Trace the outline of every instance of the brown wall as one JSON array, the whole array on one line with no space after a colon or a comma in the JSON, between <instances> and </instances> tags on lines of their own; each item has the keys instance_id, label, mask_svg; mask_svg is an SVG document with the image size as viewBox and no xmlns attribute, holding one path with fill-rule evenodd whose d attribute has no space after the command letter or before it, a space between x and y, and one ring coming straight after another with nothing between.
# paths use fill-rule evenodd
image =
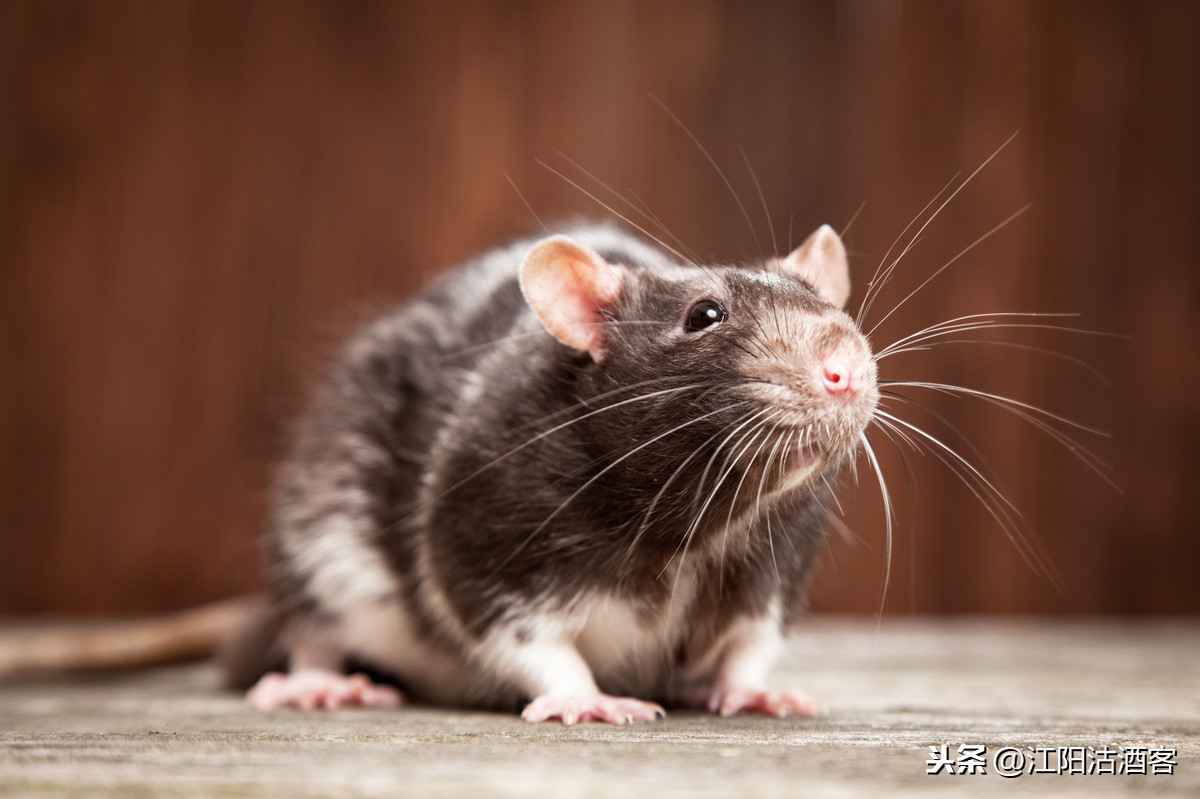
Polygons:
<instances>
[{"instance_id":1,"label":"brown wall","mask_svg":"<svg viewBox=\"0 0 1200 799\"><path fill-rule=\"evenodd\" d=\"M1113 467L1114 491L1046 435L985 403L926 397L975 447L1028 524L1028 536L1061 573L1062 592L1032 568L979 502L932 456L909 455L909 470L877 435L899 513L887 608L898 611L1200 612L1194 490L1200 480L1195 351L1200 250L1200 5L1190 2L722 2L410 3L5 2L0 15L0 613L144 611L185 605L260 586L256 543L271 465L323 351L367 308L409 293L431 274L482 247L538 227L508 177L543 220L607 213L537 162L538 158L607 197L573 162L642 200L692 249L729 260L771 248L764 201L781 249L824 221L843 228L865 202L847 236L859 292L899 232L954 175L972 172L1015 130L1020 134L943 210L899 268L872 320L1017 209L1033 207L930 283L877 331L877 346L945 318L985 311L1073 311L1071 324L1127 338L1010 330L1001 341L1052 349L1095 366L1107 383L1066 360L1011 346L958 345L885 361L884 376L935 379L1005 393L1112 433L1077 436ZM865 461L842 495L849 535L835 539L813 601L819 609L873 612L879 607L885 556L879 495ZM754 233L715 170L650 94L675 113L722 167L746 207ZM742 152L762 185L760 202Z\"/></svg>"}]
</instances>

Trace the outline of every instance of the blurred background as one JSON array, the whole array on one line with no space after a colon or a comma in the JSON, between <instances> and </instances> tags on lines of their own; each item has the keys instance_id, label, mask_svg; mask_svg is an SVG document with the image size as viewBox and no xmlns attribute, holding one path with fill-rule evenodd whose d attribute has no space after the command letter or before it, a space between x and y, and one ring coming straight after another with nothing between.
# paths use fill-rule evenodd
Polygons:
<instances>
[{"instance_id":1,"label":"blurred background","mask_svg":"<svg viewBox=\"0 0 1200 799\"><path fill-rule=\"evenodd\" d=\"M571 181L643 224L642 205L696 252L726 262L788 249L824 221L845 232L856 287L852 308L895 239L945 187L995 157L931 222L870 311L867 328L953 258L967 251L872 333L877 348L934 323L978 312L1066 312L1079 316L1048 321L1114 336L1022 329L962 335L993 343L951 344L883 361L882 377L942 381L1007 395L1108 433L1102 436L1058 425L1110 466L1111 485L1050 435L989 403L911 391L962 435L917 406L898 410L976 462L1023 515L1015 542L970 490L933 455L899 451L873 433L898 512L887 597L883 505L866 460L841 494L845 530L834 535L812 599L817 611L911 613L1193 614L1200 612L1196 342L1200 337L1200 3L1039 0L772 2L21 2L0 3L0 615L159 612L260 588L259 543L272 467L327 353L360 320L477 250L567 219L615 217Z\"/></svg>"}]
</instances>

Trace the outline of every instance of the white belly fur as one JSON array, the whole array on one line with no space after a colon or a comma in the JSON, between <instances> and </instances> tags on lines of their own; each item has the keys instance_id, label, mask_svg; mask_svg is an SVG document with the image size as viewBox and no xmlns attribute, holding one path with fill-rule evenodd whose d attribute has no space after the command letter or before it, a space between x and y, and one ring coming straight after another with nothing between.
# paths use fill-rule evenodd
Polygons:
<instances>
[{"instance_id":1,"label":"white belly fur","mask_svg":"<svg viewBox=\"0 0 1200 799\"><path fill-rule=\"evenodd\" d=\"M694 579L689 575L682 575L675 588L672 601L655 619L640 615L629 601L609 595L599 595L586 603L587 615L576 641L577 648L592 670L598 684L602 687L609 685L643 696L652 695L660 696L671 687L667 683L675 650L685 631L685 624L695 585Z\"/></svg>"},{"instance_id":2,"label":"white belly fur","mask_svg":"<svg viewBox=\"0 0 1200 799\"><path fill-rule=\"evenodd\" d=\"M587 664L601 689L643 697L661 697L673 687L668 684L674 652L684 634L696 582L692 575L685 572L676 584L672 601L654 617L641 616L630 601L605 593L581 599L566 613L570 617L548 626L574 630L573 643ZM415 625L400 601L359 602L356 608L343 611L338 631L347 652L358 656L401 679L416 698L439 703L484 703L507 702L516 697L513 687L481 663L472 662L433 647L416 633Z\"/></svg>"}]
</instances>

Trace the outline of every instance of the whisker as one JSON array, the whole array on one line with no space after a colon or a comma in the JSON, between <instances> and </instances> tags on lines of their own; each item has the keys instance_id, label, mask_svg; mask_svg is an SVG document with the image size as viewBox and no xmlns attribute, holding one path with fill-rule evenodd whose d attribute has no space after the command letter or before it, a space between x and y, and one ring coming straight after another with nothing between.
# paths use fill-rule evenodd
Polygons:
<instances>
[{"instance_id":1,"label":"whisker","mask_svg":"<svg viewBox=\"0 0 1200 799\"><path fill-rule=\"evenodd\" d=\"M760 509L762 494L765 488L766 478L770 475L770 471L772 464L779 453L782 445L786 441L786 437L777 435L779 429L779 425L777 422L773 427L770 435L774 437L775 442L769 455L761 470L758 489L756 495L755 508L753 516L758 519L760 513Z\"/></svg>"},{"instance_id":2,"label":"whisker","mask_svg":"<svg viewBox=\"0 0 1200 799\"><path fill-rule=\"evenodd\" d=\"M708 151L680 119L655 95L652 93L648 96L673 120L695 145L705 157L724 183L735 201L749 228L757 250L761 251L762 248L756 231L749 215L740 197L723 171Z\"/></svg>"},{"instance_id":3,"label":"whisker","mask_svg":"<svg viewBox=\"0 0 1200 799\"><path fill-rule=\"evenodd\" d=\"M836 515L831 514L826 517L827 523L831 525L842 541L854 546L861 546L864 542L863 538L853 531L842 518ZM825 545L827 550L829 547L828 541Z\"/></svg>"},{"instance_id":4,"label":"whisker","mask_svg":"<svg viewBox=\"0 0 1200 799\"><path fill-rule=\"evenodd\" d=\"M575 188L614 215L649 238L674 255L682 261L689 262L687 258L678 250L619 212L614 208L561 172L540 159L535 159L535 163L551 172Z\"/></svg>"},{"instance_id":5,"label":"whisker","mask_svg":"<svg viewBox=\"0 0 1200 799\"><path fill-rule=\"evenodd\" d=\"M890 277L901 256L890 263L881 277L880 272L884 267L895 248L909 231L958 179L962 172L955 174L913 218L897 236L885 253L868 283L858 311L855 316L855 322L861 326L861 322L872 306L878 293Z\"/></svg>"},{"instance_id":6,"label":"whisker","mask_svg":"<svg viewBox=\"0 0 1200 799\"><path fill-rule=\"evenodd\" d=\"M942 210L993 160L1016 136L1019 132L1015 131L946 198L913 235L909 243L893 262L889 268L889 273L912 248L921 237L926 228L939 216ZM971 249L983 239L991 235L996 230L993 230L977 241L953 259L951 263ZM925 283L934 277L950 264L947 264L928 278ZM1017 216L1025 211L1029 206L1017 212ZM1007 221L999 226L1003 228ZM895 312L895 306L891 312ZM886 276L883 281L886 282ZM878 322L875 327L878 328Z\"/></svg>"},{"instance_id":7,"label":"whisker","mask_svg":"<svg viewBox=\"0 0 1200 799\"><path fill-rule=\"evenodd\" d=\"M565 500L556 507L522 542L516 546L496 568L497 573L521 551L570 503L605 474L631 456L671 434L697 423L716 414L746 403L739 402L689 420L653 437L623 454L586 481Z\"/></svg>"},{"instance_id":8,"label":"whisker","mask_svg":"<svg viewBox=\"0 0 1200 799\"><path fill-rule=\"evenodd\" d=\"M866 203L865 199L859 206L851 217L842 228L839 234L840 237L844 239L864 209L865 209Z\"/></svg>"},{"instance_id":9,"label":"whisker","mask_svg":"<svg viewBox=\"0 0 1200 799\"><path fill-rule=\"evenodd\" d=\"M889 441L895 450L901 462L905 477L906 491L908 495L908 507L912 507L915 503L914 493L915 477L912 467L906 452L900 445L901 440L917 452L921 452L922 448L901 429L886 420L876 420L880 423L876 426Z\"/></svg>"},{"instance_id":10,"label":"whisker","mask_svg":"<svg viewBox=\"0 0 1200 799\"><path fill-rule=\"evenodd\" d=\"M894 355L928 351L939 346L961 344L994 346L1020 350L1050 357L1072 364L1089 374L1105 385L1111 385L1111 381L1098 369L1082 359L1053 349L1015 342L1010 342L982 339L947 339L935 341L927 341L919 345L892 350L887 355Z\"/></svg>"},{"instance_id":11,"label":"whisker","mask_svg":"<svg viewBox=\"0 0 1200 799\"><path fill-rule=\"evenodd\" d=\"M876 428L886 437L900 459L904 474L906 492L908 500L907 508L912 509L915 505L915 476L908 455L897 440L897 436L911 445L914 451L921 452L921 448L912 443L906 434L898 428L885 420L879 420ZM915 543L909 545L909 571L910 577L915 577L916 572L915 561ZM909 589L910 606L915 610L916 603L915 596L915 580L910 580ZM916 537L916 527L915 522L910 515L910 542L915 542Z\"/></svg>"},{"instance_id":12,"label":"whisker","mask_svg":"<svg viewBox=\"0 0 1200 799\"><path fill-rule=\"evenodd\" d=\"M613 187L559 149L553 148L554 153L608 192L616 199L654 225L666 236L674 241L678 246L677 254L687 251L681 240L670 231L661 221L658 217L651 213L644 203L640 206L632 202ZM689 257L684 260L695 265L700 261L694 257ZM694 256L689 251L688 256Z\"/></svg>"},{"instance_id":13,"label":"whisker","mask_svg":"<svg viewBox=\"0 0 1200 799\"><path fill-rule=\"evenodd\" d=\"M868 338L889 318L910 299L924 288L933 280L955 263L979 245L1006 227L1012 222L1030 209L1033 204L1026 204L978 238L935 271L907 295L892 307L867 333Z\"/></svg>"},{"instance_id":14,"label":"whisker","mask_svg":"<svg viewBox=\"0 0 1200 799\"><path fill-rule=\"evenodd\" d=\"M668 227L650 207L649 205L633 188L627 190L644 214L656 224L658 228L671 238L682 251L688 256L691 263L698 264L702 261L699 255L680 238L671 231Z\"/></svg>"},{"instance_id":15,"label":"whisker","mask_svg":"<svg viewBox=\"0 0 1200 799\"><path fill-rule=\"evenodd\" d=\"M652 392L608 405L564 422L525 441L493 459L443 491L419 504L414 513L447 496L483 473L506 459L545 438L585 419L626 405L671 393L676 393L694 389L711 387L711 383L696 383Z\"/></svg>"},{"instance_id":16,"label":"whisker","mask_svg":"<svg viewBox=\"0 0 1200 799\"><path fill-rule=\"evenodd\" d=\"M716 459L721 453L722 448L747 425L751 424L760 416L769 412L771 408L764 408L750 415L750 418L733 431L718 445L707 463L696 490L696 495L692 505L695 507L699 505L701 496L710 471Z\"/></svg>"},{"instance_id":17,"label":"whisker","mask_svg":"<svg viewBox=\"0 0 1200 799\"><path fill-rule=\"evenodd\" d=\"M731 346L744 352L752 358L756 357L756 353L747 348L742 342L730 336L724 334L724 331L717 330L709 334L719 338Z\"/></svg>"},{"instance_id":18,"label":"whisker","mask_svg":"<svg viewBox=\"0 0 1200 799\"><path fill-rule=\"evenodd\" d=\"M886 540L886 562L884 584L879 609L879 614L877 622L881 621L887 594L890 584L893 544L893 511L890 494L874 449L864 432L858 436L877 478L884 507Z\"/></svg>"},{"instance_id":19,"label":"whisker","mask_svg":"<svg viewBox=\"0 0 1200 799\"><path fill-rule=\"evenodd\" d=\"M693 380L696 376L691 375L668 375L652 378L605 392L594 397L586 398L566 407L512 428L508 432L516 432L546 423L554 419L571 413L582 408L586 408L615 396L629 392L649 385L653 385L673 380ZM724 385L730 383L727 378L716 378L709 375L704 383L696 383L690 385L701 386ZM662 390L660 394L637 395L643 397L657 396L675 390L671 388ZM605 407L618 407L614 405Z\"/></svg>"},{"instance_id":20,"label":"whisker","mask_svg":"<svg viewBox=\"0 0 1200 799\"><path fill-rule=\"evenodd\" d=\"M972 463L947 444L918 426L908 421L887 412L876 410L876 416L881 419L885 419L917 435L922 440L925 449L931 444L937 448L929 451L940 451L952 457L954 461L966 469L969 474L983 486L987 487L992 496L1002 501L1010 510L1014 514L1018 516L1022 515L1017 507ZM918 447L917 451L922 451L923 447Z\"/></svg>"},{"instance_id":21,"label":"whisker","mask_svg":"<svg viewBox=\"0 0 1200 799\"><path fill-rule=\"evenodd\" d=\"M1066 313L1019 312L988 312L970 314L936 323L920 330L897 339L876 353L876 360L894 350L901 347L914 345L944 335L955 334L972 330L1007 329L1032 329L1091 336L1118 337L1121 335L1077 327L1039 322L1025 322L1005 321L1014 318L1032 319L1045 318L1077 318L1078 314Z\"/></svg>"},{"instance_id":22,"label":"whisker","mask_svg":"<svg viewBox=\"0 0 1200 799\"><path fill-rule=\"evenodd\" d=\"M699 527L700 522L711 503L715 498L724 480L731 471L723 467L719 472L718 478L714 482L713 488L689 526L680 543L660 572L658 578L662 576L682 547L682 554L680 558L680 570L676 572L676 582L687 554L690 543ZM741 429L761 415L769 410L765 408L751 416L750 421L744 422L720 443L706 467L697 491L702 490L705 480L714 460L721 450Z\"/></svg>"},{"instance_id":23,"label":"whisker","mask_svg":"<svg viewBox=\"0 0 1200 799\"><path fill-rule=\"evenodd\" d=\"M990 465L984 455L970 440L959 427L944 415L925 403L891 389L881 387L881 393L884 397L917 407L933 417L947 429L954 433L962 443L978 460L979 467L993 475L995 471ZM922 452L922 447L914 445L914 450ZM902 434L900 430L896 429L897 434ZM911 439L904 439L911 444Z\"/></svg>"},{"instance_id":24,"label":"whisker","mask_svg":"<svg viewBox=\"0 0 1200 799\"><path fill-rule=\"evenodd\" d=\"M643 515L643 520L626 550L626 556L632 555L637 543L648 528L654 511L667 490L691 460L701 453L705 447L715 439L724 434L728 428L743 421L756 412L750 411L742 416L732 421L709 438L701 445L692 451L675 469L667 480L662 485L650 503Z\"/></svg>"},{"instance_id":25,"label":"whisker","mask_svg":"<svg viewBox=\"0 0 1200 799\"><path fill-rule=\"evenodd\" d=\"M504 177L537 223L549 235L550 230L537 214L531 205L517 186L513 179L505 172Z\"/></svg>"},{"instance_id":26,"label":"whisker","mask_svg":"<svg viewBox=\"0 0 1200 799\"><path fill-rule=\"evenodd\" d=\"M888 427L892 432L896 436L908 446L917 451L921 451L921 445L905 431L889 424L886 419L873 419L872 421ZM898 399L903 400L908 399L898 395L889 393L887 399ZM957 428L951 428L958 432Z\"/></svg>"},{"instance_id":27,"label":"whisker","mask_svg":"<svg viewBox=\"0 0 1200 799\"><path fill-rule=\"evenodd\" d=\"M775 548L771 523L771 509L765 514L764 521L766 531L769 551L777 585L782 584L782 578L780 574Z\"/></svg>"},{"instance_id":28,"label":"whisker","mask_svg":"<svg viewBox=\"0 0 1200 799\"><path fill-rule=\"evenodd\" d=\"M737 497L749 470L744 469L731 500L726 524L722 532L718 574L718 597L723 593L724 562L727 542L732 519L732 512L736 504ZM741 442L746 442L740 451L732 457L727 465L726 473L731 473L743 454L748 451L764 430L765 420L759 420L753 428L742 437Z\"/></svg>"},{"instance_id":29,"label":"whisker","mask_svg":"<svg viewBox=\"0 0 1200 799\"><path fill-rule=\"evenodd\" d=\"M852 459L849 464L853 483L857 487L859 483L858 466L857 459Z\"/></svg>"},{"instance_id":30,"label":"whisker","mask_svg":"<svg viewBox=\"0 0 1200 799\"><path fill-rule=\"evenodd\" d=\"M546 334L545 329L540 327L538 329L525 331L490 340L479 344L447 352L441 355L439 359L444 362L468 355L515 340Z\"/></svg>"},{"instance_id":31,"label":"whisker","mask_svg":"<svg viewBox=\"0 0 1200 799\"><path fill-rule=\"evenodd\" d=\"M830 479L827 475L822 475L821 478L829 492L829 496L833 503L833 505L837 510L840 515L844 515L845 512L835 491Z\"/></svg>"},{"instance_id":32,"label":"whisker","mask_svg":"<svg viewBox=\"0 0 1200 799\"><path fill-rule=\"evenodd\" d=\"M1017 521L1023 518L1016 506L989 480L972 464L938 438L909 422L886 412L877 409L876 419L884 418L913 432L931 446L927 449L951 469L951 470L976 497L1005 532L1027 565L1037 573L1047 577L1059 591L1063 590L1062 580L1050 563L1037 552L1033 545L1021 532L1022 525Z\"/></svg>"},{"instance_id":33,"label":"whisker","mask_svg":"<svg viewBox=\"0 0 1200 799\"><path fill-rule=\"evenodd\" d=\"M1108 474L1112 469L1098 456L1077 440L1040 418L1039 414L1062 424L1099 436L1107 436L1107 432L1083 424L1033 405L1004 396L962 387L937 383L907 382L887 383L890 386L904 386L928 389L954 395L975 397L1008 411L1046 433L1109 485L1120 493L1121 489ZM907 399L903 395L895 394L899 398Z\"/></svg>"},{"instance_id":34,"label":"whisker","mask_svg":"<svg viewBox=\"0 0 1200 799\"><path fill-rule=\"evenodd\" d=\"M915 381L890 381L880 381L880 384L890 387L901 386L927 389L953 395L975 397L995 404L999 407L1028 411L1032 414L1039 414L1055 421L1098 436L1109 436L1107 432L1084 424L1034 405L1006 396L960 386L935 382ZM1045 425L1034 417L1030 418ZM1050 426L1051 431L1057 429ZM1023 413L1021 418L1026 418Z\"/></svg>"},{"instance_id":35,"label":"whisker","mask_svg":"<svg viewBox=\"0 0 1200 799\"><path fill-rule=\"evenodd\" d=\"M779 436L763 467L756 496L754 518L760 518L760 506L766 478L770 473L772 463L779 454L781 450L781 445L791 438ZM771 514L769 509L763 518L766 529L768 545L777 584L782 582L777 561L770 518ZM772 432L774 433L779 429L777 424ZM786 447L782 451L787 452Z\"/></svg>"},{"instance_id":36,"label":"whisker","mask_svg":"<svg viewBox=\"0 0 1200 799\"><path fill-rule=\"evenodd\" d=\"M539 324L535 329L527 330L493 339L474 345L446 352L439 357L443 362L474 353L511 341L541 335L550 335L546 329ZM673 323L662 320L626 320L606 319L601 321L591 322L580 322L578 326L599 326L619 328L622 326L635 325L666 326Z\"/></svg>"},{"instance_id":37,"label":"whisker","mask_svg":"<svg viewBox=\"0 0 1200 799\"><path fill-rule=\"evenodd\" d=\"M725 529L723 534L721 551L723 560L728 533L732 523L732 515L737 503L737 498L746 479L750 472L749 465L755 462L762 450L771 440L768 434L748 462L736 487L732 498L729 504ZM772 415L760 420L756 425L757 431L745 449L734 458L734 463L740 460L741 456L765 430L768 423L784 411L778 410Z\"/></svg>"},{"instance_id":38,"label":"whisker","mask_svg":"<svg viewBox=\"0 0 1200 799\"><path fill-rule=\"evenodd\" d=\"M767 223L772 245L772 252L777 257L780 255L772 220L762 188L748 156L743 148L739 146L739 151L744 161L762 205L763 212Z\"/></svg>"}]
</instances>

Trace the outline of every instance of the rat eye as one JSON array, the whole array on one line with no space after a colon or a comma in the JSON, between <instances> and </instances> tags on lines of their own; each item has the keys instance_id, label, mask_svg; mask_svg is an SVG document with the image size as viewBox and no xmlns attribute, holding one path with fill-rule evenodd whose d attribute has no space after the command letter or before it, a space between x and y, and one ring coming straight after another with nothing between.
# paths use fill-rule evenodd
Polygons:
<instances>
[{"instance_id":1,"label":"rat eye","mask_svg":"<svg viewBox=\"0 0 1200 799\"><path fill-rule=\"evenodd\" d=\"M726 311L717 303L711 300L703 300L693 305L689 312L685 328L686 332L695 332L725 321L727 317Z\"/></svg>"}]
</instances>

